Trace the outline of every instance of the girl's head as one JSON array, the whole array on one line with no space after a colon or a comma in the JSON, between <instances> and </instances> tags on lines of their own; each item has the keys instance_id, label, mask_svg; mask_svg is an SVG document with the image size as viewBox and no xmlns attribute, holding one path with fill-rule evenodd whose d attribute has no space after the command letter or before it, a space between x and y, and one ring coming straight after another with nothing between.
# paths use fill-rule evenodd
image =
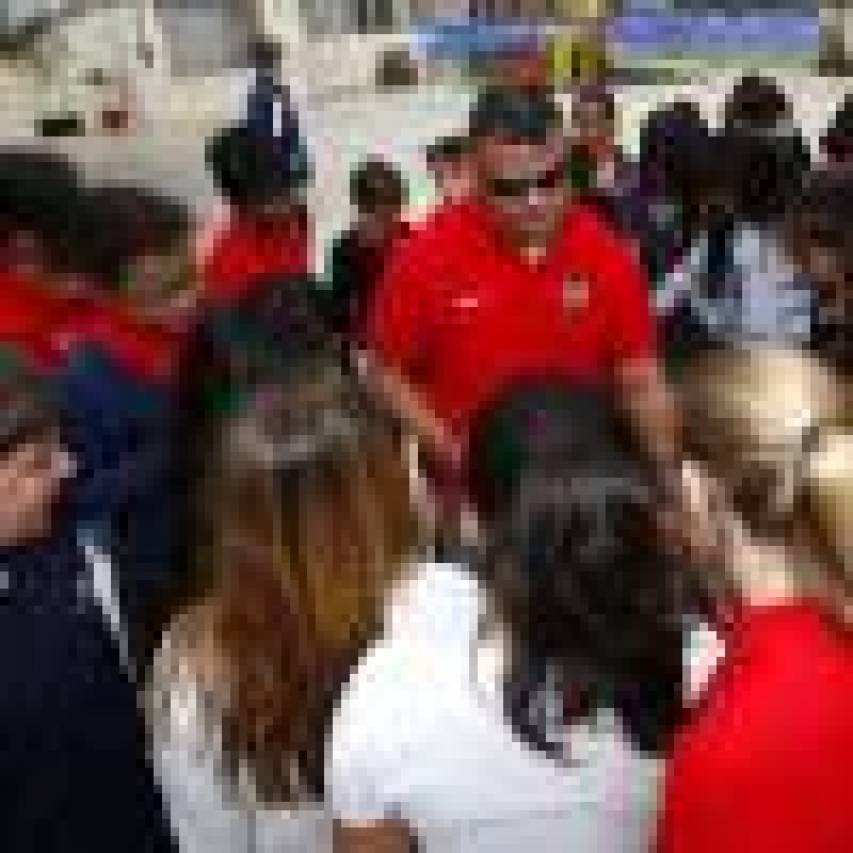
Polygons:
<instances>
[{"instance_id":1,"label":"girl's head","mask_svg":"<svg viewBox=\"0 0 853 853\"><path fill-rule=\"evenodd\" d=\"M853 480L848 391L826 365L802 352L757 348L748 350L712 353L689 367L684 375L682 390L686 449L695 464L690 470L690 483L693 487L697 541L705 558L731 568L733 552L732 520L737 521L738 542L747 541L786 553L795 585L805 592L824 594L843 606L849 593L853 568L850 533Z\"/></svg>"},{"instance_id":2,"label":"girl's head","mask_svg":"<svg viewBox=\"0 0 853 853\"><path fill-rule=\"evenodd\" d=\"M227 754L251 767L263 798L288 803L302 795L321 796L323 786L324 742L341 686L364 648L380 628L385 592L416 544L417 532L404 449L394 423L374 405L334 352L308 350L291 358L279 382L264 382L244 396L238 408L226 417L202 481L200 559L209 579L206 592L217 655L224 667L227 698L224 729Z\"/></svg>"},{"instance_id":3,"label":"girl's head","mask_svg":"<svg viewBox=\"0 0 853 853\"><path fill-rule=\"evenodd\" d=\"M480 573L492 597L501 623L508 629L512 662L507 683L507 714L518 736L545 752L559 752L535 713L547 685L557 683L566 699L568 720L579 719L607 706L620 712L629 732L641 748L654 751L674 719L680 698L681 668L681 626L677 615L675 574L658 537L656 489L646 468L624 448L614 432L607 429L609 415L602 398L599 411L592 413L593 399L586 392L579 394L575 411L582 425L597 419L598 429L589 431L580 426L566 448L534 459L518 473L508 500L501 500L488 526L488 543L480 563Z\"/></svg>"}]
</instances>

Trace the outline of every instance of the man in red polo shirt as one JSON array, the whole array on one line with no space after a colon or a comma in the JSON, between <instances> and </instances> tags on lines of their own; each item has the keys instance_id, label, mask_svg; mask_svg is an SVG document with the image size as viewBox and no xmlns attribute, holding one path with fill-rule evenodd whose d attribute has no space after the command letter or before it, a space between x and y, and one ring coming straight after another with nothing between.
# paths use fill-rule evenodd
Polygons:
<instances>
[{"instance_id":1,"label":"man in red polo shirt","mask_svg":"<svg viewBox=\"0 0 853 853\"><path fill-rule=\"evenodd\" d=\"M445 204L399 248L380 287L367 337L386 372L387 380L426 437L439 446L465 440L466 427L477 411L509 386L528 380L557 377L612 382L629 407L655 455L670 455L674 446L671 411L656 359L654 324L649 305L647 284L630 251L593 212L568 198L568 161L560 108L548 94L496 88L481 94L469 117L478 171L478 193L469 201Z\"/></svg>"}]
</instances>

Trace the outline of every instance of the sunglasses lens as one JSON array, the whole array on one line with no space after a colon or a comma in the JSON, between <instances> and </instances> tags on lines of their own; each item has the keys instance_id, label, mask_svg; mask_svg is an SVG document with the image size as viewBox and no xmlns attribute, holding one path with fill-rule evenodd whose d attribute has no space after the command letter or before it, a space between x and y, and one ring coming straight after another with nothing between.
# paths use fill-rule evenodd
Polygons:
<instances>
[{"instance_id":1,"label":"sunglasses lens","mask_svg":"<svg viewBox=\"0 0 853 853\"><path fill-rule=\"evenodd\" d=\"M533 190L544 191L550 191L556 189L565 183L567 175L567 165L561 164L532 178L494 178L489 181L489 193L492 197L507 199L518 199L528 197Z\"/></svg>"}]
</instances>

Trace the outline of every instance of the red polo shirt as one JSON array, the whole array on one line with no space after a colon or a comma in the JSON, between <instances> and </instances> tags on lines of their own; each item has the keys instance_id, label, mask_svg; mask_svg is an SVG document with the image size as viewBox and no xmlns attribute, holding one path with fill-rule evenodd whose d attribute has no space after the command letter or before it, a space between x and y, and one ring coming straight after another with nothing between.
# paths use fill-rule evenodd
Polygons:
<instances>
[{"instance_id":1,"label":"red polo shirt","mask_svg":"<svg viewBox=\"0 0 853 853\"><path fill-rule=\"evenodd\" d=\"M440 415L461 429L476 409L519 379L563 376L587 379L609 378L619 361L652 355L654 348L654 330L646 283L629 250L589 208L570 206L545 258L530 263L500 240L484 205L471 201L444 207L398 247L380 286L368 328L368 339L381 356L417 386Z\"/></svg>"},{"instance_id":2,"label":"red polo shirt","mask_svg":"<svg viewBox=\"0 0 853 853\"><path fill-rule=\"evenodd\" d=\"M853 848L853 796L850 776L853 765L853 640L840 629L829 625L817 609L804 603L746 610L739 620L739 629L727 643L726 659L712 678L703 704L676 740L667 773L659 846L660 853L845 853Z\"/></svg>"}]
</instances>

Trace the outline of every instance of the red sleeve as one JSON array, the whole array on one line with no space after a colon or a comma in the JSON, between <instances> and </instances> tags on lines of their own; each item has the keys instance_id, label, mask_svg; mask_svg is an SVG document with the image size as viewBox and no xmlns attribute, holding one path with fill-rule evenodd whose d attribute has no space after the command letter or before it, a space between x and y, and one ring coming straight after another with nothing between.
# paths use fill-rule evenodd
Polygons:
<instances>
[{"instance_id":1,"label":"red sleeve","mask_svg":"<svg viewBox=\"0 0 853 853\"><path fill-rule=\"evenodd\" d=\"M738 690L726 696L723 716L717 725L703 726L676 745L668 766L657 848L659 853L775 853L782 851L808 851L812 853L834 853L849 849L853 828L849 806L849 747L849 733L832 743L833 749L820 741L821 719L812 719L808 730L802 730L795 717L787 729L767 723L771 717L789 719L783 711L768 711L762 697ZM776 697L777 707L793 700L775 689L765 695ZM815 708L827 707L810 693L806 705L813 701Z\"/></svg>"},{"instance_id":2,"label":"red sleeve","mask_svg":"<svg viewBox=\"0 0 853 853\"><path fill-rule=\"evenodd\" d=\"M600 256L605 259L603 277L607 292L611 355L614 364L624 361L654 357L657 351L656 338L656 324L651 305L649 284L629 245L615 236L608 234L602 241Z\"/></svg>"},{"instance_id":3,"label":"red sleeve","mask_svg":"<svg viewBox=\"0 0 853 853\"><path fill-rule=\"evenodd\" d=\"M373 304L368 314L364 339L386 365L393 367L410 377L429 356L429 343L432 321L431 294L434 277L428 270L424 260L425 254L405 239L393 253L385 273L380 281Z\"/></svg>"}]
</instances>

